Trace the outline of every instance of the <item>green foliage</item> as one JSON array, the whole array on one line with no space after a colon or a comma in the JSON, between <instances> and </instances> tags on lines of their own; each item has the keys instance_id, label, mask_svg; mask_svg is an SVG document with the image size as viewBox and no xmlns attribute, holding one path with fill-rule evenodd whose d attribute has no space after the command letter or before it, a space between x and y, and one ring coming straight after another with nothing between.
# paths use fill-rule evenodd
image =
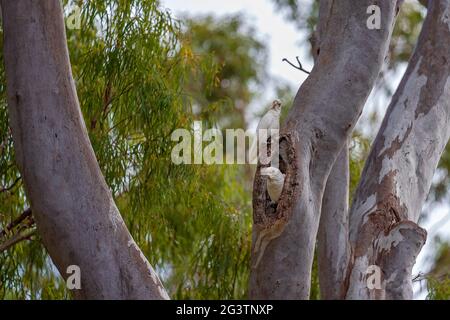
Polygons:
<instances>
[{"instance_id":1,"label":"green foliage","mask_svg":"<svg viewBox=\"0 0 450 320\"><path fill-rule=\"evenodd\" d=\"M319 6L319 0L312 0L308 1L302 0L272 0L272 1L277 9L284 13L285 18L289 21L295 24L298 28L302 29L307 28L310 30L312 30L316 24L318 18Z\"/></svg>"},{"instance_id":2,"label":"green foliage","mask_svg":"<svg viewBox=\"0 0 450 320\"><path fill-rule=\"evenodd\" d=\"M349 165L350 181L349 189L350 201L351 202L361 177L362 172L364 168L365 161L369 153L370 149L370 143L369 139L365 137L359 132L355 131L353 134L352 139L350 145L349 153L350 161Z\"/></svg>"},{"instance_id":3,"label":"green foliage","mask_svg":"<svg viewBox=\"0 0 450 320\"><path fill-rule=\"evenodd\" d=\"M245 110L254 97L256 93L261 91L268 77L265 71L267 60L266 48L264 43L256 37L254 29L245 23L245 17L239 14L217 18L210 16L205 16L186 18L185 41L193 48L194 54L202 56L209 55L220 68L216 78L216 86L209 88L205 85L205 81L190 81L187 85L187 91L193 99L193 103L200 108L198 115L201 119L212 119L222 127L245 128Z\"/></svg>"},{"instance_id":4,"label":"green foliage","mask_svg":"<svg viewBox=\"0 0 450 320\"><path fill-rule=\"evenodd\" d=\"M314 257L311 275L310 299L311 300L320 300L320 290L319 281L318 266L317 249L314 256Z\"/></svg>"},{"instance_id":5,"label":"green foliage","mask_svg":"<svg viewBox=\"0 0 450 320\"><path fill-rule=\"evenodd\" d=\"M396 67L401 63L408 62L416 44L426 12L425 8L417 2L406 2L402 4L399 16L393 32L392 39L389 50L390 54L390 67Z\"/></svg>"},{"instance_id":6,"label":"green foliage","mask_svg":"<svg viewBox=\"0 0 450 320\"><path fill-rule=\"evenodd\" d=\"M427 280L428 292L427 299L430 300L450 300L450 277L448 276L442 279L436 279L432 277L428 277Z\"/></svg>"},{"instance_id":7,"label":"green foliage","mask_svg":"<svg viewBox=\"0 0 450 320\"><path fill-rule=\"evenodd\" d=\"M448 187L450 184L450 174L449 176L450 168L450 144L447 144L439 163L438 168L438 173L436 176L432 186L429 198L433 201L441 201L445 200L449 192Z\"/></svg>"},{"instance_id":8,"label":"green foliage","mask_svg":"<svg viewBox=\"0 0 450 320\"><path fill-rule=\"evenodd\" d=\"M450 243L446 242L442 242L439 238L436 240L438 249L434 261L433 266L426 278L427 282L428 292L427 299L434 300L450 300Z\"/></svg>"},{"instance_id":9,"label":"green foliage","mask_svg":"<svg viewBox=\"0 0 450 320\"><path fill-rule=\"evenodd\" d=\"M242 188L244 184L238 170L231 170L225 166L220 166L221 173L214 167L206 168L201 178L186 191L181 203L175 216L169 222L176 226L170 234L173 243L166 246L163 250L169 249L178 251L177 257L180 261L175 260L171 267L174 278L167 280L167 285L176 298L204 299L223 298L241 298L245 297L248 275L248 267L250 248L250 234L251 222L249 209L251 200L249 193L244 193ZM220 195L210 192L202 193L205 187L214 190L221 190ZM186 211L184 219L178 217L182 211ZM242 200L242 195L247 195L246 201ZM161 232L171 232L169 228ZM182 252L192 252L189 255Z\"/></svg>"}]
</instances>

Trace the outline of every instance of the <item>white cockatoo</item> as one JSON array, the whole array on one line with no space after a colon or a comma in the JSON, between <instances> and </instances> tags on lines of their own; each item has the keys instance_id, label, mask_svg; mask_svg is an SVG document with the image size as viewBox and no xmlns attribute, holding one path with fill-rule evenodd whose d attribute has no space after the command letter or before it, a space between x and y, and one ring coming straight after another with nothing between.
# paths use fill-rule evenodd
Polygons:
<instances>
[{"instance_id":1,"label":"white cockatoo","mask_svg":"<svg viewBox=\"0 0 450 320\"><path fill-rule=\"evenodd\" d=\"M267 183L267 189L270 197L273 202L277 203L280 197L283 188L285 176L278 168L272 167L268 167L266 168L262 168L261 171L261 175L266 175L268 176Z\"/></svg>"},{"instance_id":2,"label":"white cockatoo","mask_svg":"<svg viewBox=\"0 0 450 320\"><path fill-rule=\"evenodd\" d=\"M269 228L262 229L258 232L254 247L255 253L257 257L255 264L254 263L253 268L257 268L266 248L270 241L278 237L282 233L284 226L283 219L277 220L277 222ZM283 189L284 184L285 176L278 168L274 167L267 167L261 169L261 175L267 175L267 190L270 197L273 202L277 203L279 199Z\"/></svg>"},{"instance_id":3,"label":"white cockatoo","mask_svg":"<svg viewBox=\"0 0 450 320\"><path fill-rule=\"evenodd\" d=\"M267 141L262 141L261 140L258 145L258 140L260 130L268 130L267 134L267 138L275 136L275 131L270 130L279 130L280 124L281 102L278 100L274 100L271 107L261 119L257 127L256 132L256 137L253 143L249 153L251 161L250 163L255 163L258 155L258 151L256 149L257 144L261 151L261 143L267 143Z\"/></svg>"}]
</instances>

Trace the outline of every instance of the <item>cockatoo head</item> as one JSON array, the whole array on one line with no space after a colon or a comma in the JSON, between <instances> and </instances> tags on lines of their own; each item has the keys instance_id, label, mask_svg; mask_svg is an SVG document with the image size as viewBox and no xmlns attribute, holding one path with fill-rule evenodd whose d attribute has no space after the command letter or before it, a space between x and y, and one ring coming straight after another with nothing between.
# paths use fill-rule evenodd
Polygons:
<instances>
[{"instance_id":1,"label":"cockatoo head","mask_svg":"<svg viewBox=\"0 0 450 320\"><path fill-rule=\"evenodd\" d=\"M272 102L272 106L271 109L278 111L282 110L281 109L281 102L279 100L275 100Z\"/></svg>"},{"instance_id":2,"label":"cockatoo head","mask_svg":"<svg viewBox=\"0 0 450 320\"><path fill-rule=\"evenodd\" d=\"M267 175L269 179L274 180L278 179L283 178L283 175L279 169L274 167L269 167L265 168L262 168L261 171L261 175Z\"/></svg>"}]
</instances>

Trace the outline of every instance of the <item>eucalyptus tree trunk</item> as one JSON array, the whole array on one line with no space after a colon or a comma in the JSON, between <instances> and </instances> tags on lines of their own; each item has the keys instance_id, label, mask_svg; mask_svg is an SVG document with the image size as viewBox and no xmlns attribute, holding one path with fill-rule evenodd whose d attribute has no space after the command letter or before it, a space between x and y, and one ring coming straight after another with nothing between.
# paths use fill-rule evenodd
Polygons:
<instances>
[{"instance_id":1,"label":"eucalyptus tree trunk","mask_svg":"<svg viewBox=\"0 0 450 320\"><path fill-rule=\"evenodd\" d=\"M411 271L417 256L426 239L426 231L417 225L420 214L431 184L433 175L450 135L450 0L429 0L428 5L428 12L414 53L403 78L389 106L380 130L374 142L355 196L350 215L350 244L353 249L347 298L358 299L412 299ZM382 280L380 289L368 290L364 275L370 265L378 266L382 271Z\"/></svg>"},{"instance_id":2,"label":"eucalyptus tree trunk","mask_svg":"<svg viewBox=\"0 0 450 320\"><path fill-rule=\"evenodd\" d=\"M322 206L317 243L318 270L320 291L321 299L329 300L342 299L345 297L348 283L345 280L347 276L348 268L348 262L350 258L351 250L348 239L349 223L348 209L349 205L349 147L346 142L335 162L328 178L322 202Z\"/></svg>"},{"instance_id":3,"label":"eucalyptus tree trunk","mask_svg":"<svg viewBox=\"0 0 450 320\"><path fill-rule=\"evenodd\" d=\"M81 271L81 289L73 291L76 298L110 299L164 299L168 297L159 279L128 231L102 175L91 145L80 109L69 59L62 8L59 0L1 0L3 19L4 41L4 56L6 71L9 113L16 154L17 164L24 180L27 197L30 202L40 236L54 263L63 277L67 278L67 266L78 265Z\"/></svg>"},{"instance_id":4,"label":"eucalyptus tree trunk","mask_svg":"<svg viewBox=\"0 0 450 320\"><path fill-rule=\"evenodd\" d=\"M284 188L276 210L268 206L264 179L257 168L254 186L254 238L261 242L261 233L267 239L261 262L253 265L250 284L251 298L308 299L312 261L317 239L321 296L328 299L412 299L411 271L417 255L426 240L426 231L416 225L440 157L449 138L450 102L449 54L450 50L450 0L429 0L427 17L415 50L403 79L392 100L371 150L350 210L348 210L348 150L346 144L381 67L401 1L379 1L381 29L369 29L366 25L368 8L373 1L343 1L321 0L319 21L312 43L316 64L310 76L300 89L286 123L281 127L280 150L280 168L286 175ZM380 287L368 286L368 276L375 267L380 271ZM252 260L261 255L261 246L253 245Z\"/></svg>"}]
</instances>

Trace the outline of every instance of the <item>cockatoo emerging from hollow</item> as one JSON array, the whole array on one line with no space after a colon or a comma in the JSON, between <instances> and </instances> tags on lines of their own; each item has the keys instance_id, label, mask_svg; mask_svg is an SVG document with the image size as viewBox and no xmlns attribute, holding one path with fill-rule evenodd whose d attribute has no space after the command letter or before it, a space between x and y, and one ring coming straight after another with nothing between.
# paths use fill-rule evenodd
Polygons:
<instances>
[{"instance_id":1,"label":"cockatoo emerging from hollow","mask_svg":"<svg viewBox=\"0 0 450 320\"><path fill-rule=\"evenodd\" d=\"M271 107L261 119L257 127L256 132L256 137L249 152L249 157L251 161L250 163L255 163L259 152L262 150L261 146L263 143L267 144L267 141L258 141L260 134L260 130L267 130L267 138L271 137L272 140L279 135L277 131L280 127L281 102L278 100L274 100ZM259 150L255 150L257 145Z\"/></svg>"},{"instance_id":2,"label":"cockatoo emerging from hollow","mask_svg":"<svg viewBox=\"0 0 450 320\"><path fill-rule=\"evenodd\" d=\"M272 201L276 203L277 203L279 199L282 192L285 178L285 176L278 168L272 167L268 167L266 168L262 168L261 171L261 175L266 175L268 176L267 183L267 190Z\"/></svg>"},{"instance_id":3,"label":"cockatoo emerging from hollow","mask_svg":"<svg viewBox=\"0 0 450 320\"><path fill-rule=\"evenodd\" d=\"M274 224L269 227L260 229L257 233L256 240L254 246L254 252L256 259L255 263L253 264L253 268L257 268L267 246L271 241L279 236L283 232L285 223L283 221L285 220L279 220ZM270 197L273 202L277 203L279 199L283 189L285 179L285 175L276 167L267 167L261 169L261 175L267 175L267 190Z\"/></svg>"}]
</instances>

